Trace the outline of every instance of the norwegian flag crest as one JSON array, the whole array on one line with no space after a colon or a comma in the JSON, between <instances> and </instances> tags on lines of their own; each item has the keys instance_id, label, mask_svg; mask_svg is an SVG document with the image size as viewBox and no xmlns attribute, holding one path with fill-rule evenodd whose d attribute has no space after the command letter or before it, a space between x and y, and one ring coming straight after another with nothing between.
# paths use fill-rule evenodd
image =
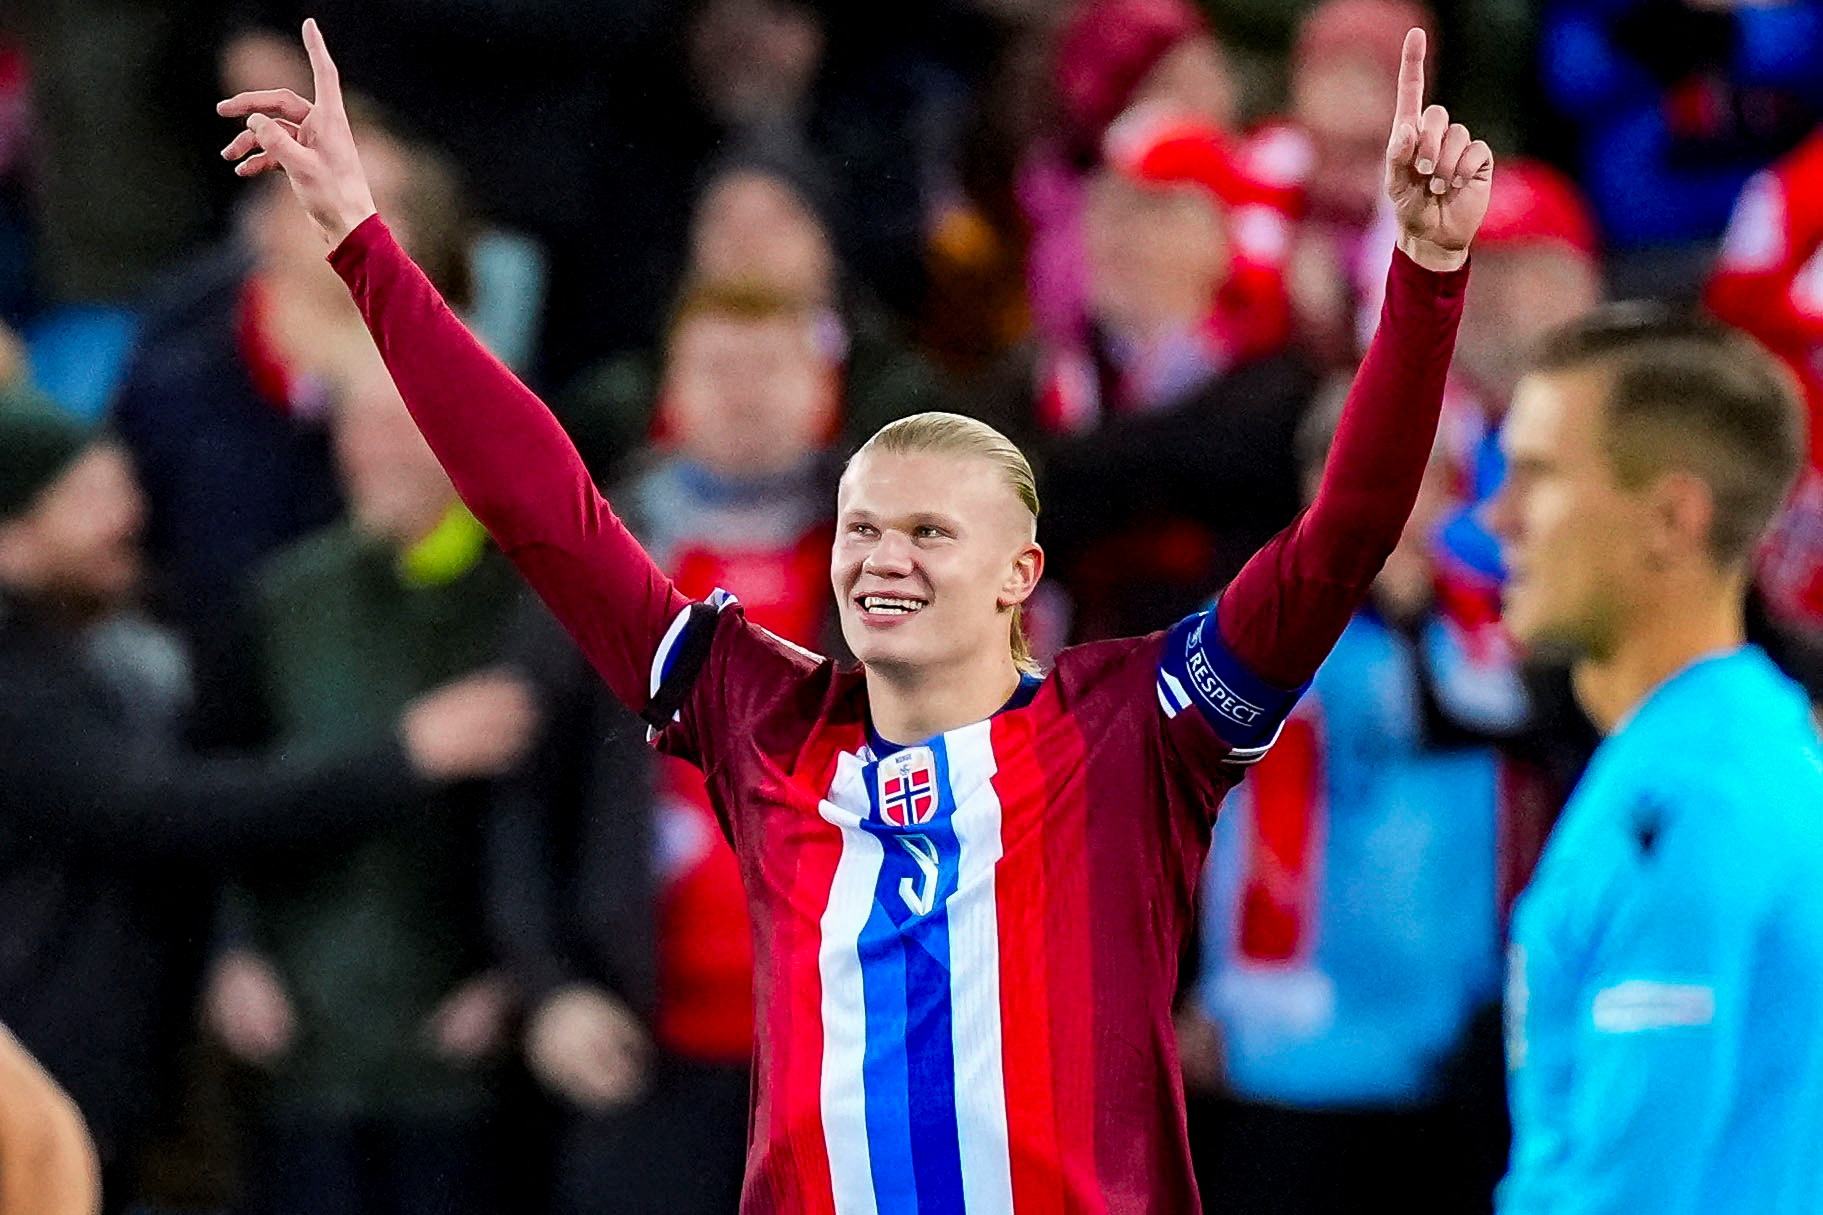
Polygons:
<instances>
[{"instance_id":1,"label":"norwegian flag crest","mask_svg":"<svg viewBox=\"0 0 1823 1215\"><path fill-rule=\"evenodd\" d=\"M938 803L934 763L927 749L917 748L891 757L882 762L880 770L880 812L884 823L897 827L905 827L927 823L935 816Z\"/></svg>"}]
</instances>

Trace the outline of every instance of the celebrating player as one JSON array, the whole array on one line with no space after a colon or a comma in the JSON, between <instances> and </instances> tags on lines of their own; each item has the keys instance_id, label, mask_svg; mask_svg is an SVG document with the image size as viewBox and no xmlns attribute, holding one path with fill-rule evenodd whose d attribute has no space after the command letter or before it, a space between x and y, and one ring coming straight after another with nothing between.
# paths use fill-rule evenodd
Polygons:
<instances>
[{"instance_id":1,"label":"celebrating player","mask_svg":"<svg viewBox=\"0 0 1823 1215\"><path fill-rule=\"evenodd\" d=\"M1509 1215L1645 1212L1815 1212L1823 1193L1823 768L1806 697L1744 639L1744 598L1754 546L1797 476L1806 450L1796 385L1769 354L1738 332L1621 308L1598 313L1553 337L1518 387L1502 438L1510 471L1490 510L1510 570L1504 617L1519 640L1577 652L1577 694L1598 725L1609 732L1562 815L1515 914L1508 1008L1515 1143L1498 1208Z\"/></svg>"},{"instance_id":2,"label":"celebrating player","mask_svg":"<svg viewBox=\"0 0 1823 1215\"><path fill-rule=\"evenodd\" d=\"M1184 1212L1196 1208L1171 1019L1177 964L1214 813L1246 763L1259 755L1363 598L1410 511L1431 446L1466 277L1467 247L1486 209L1493 157L1440 107L1423 108L1423 33L1407 36L1387 157L1387 186L1402 229L1380 330L1358 376L1321 488L1307 512L1257 554L1213 608L1156 635L1066 650L1041 678L1025 659L1017 612L1043 573L1032 472L1021 452L991 428L954 415L923 414L886 427L855 456L841 482L831 572L845 638L861 665L846 670L753 627L728 595L687 603L620 526L550 413L464 331L375 216L322 35L306 22L316 102L283 90L240 94L219 108L248 125L223 151L243 176L281 168L323 233L404 397L459 490L621 698L646 716L660 748L698 763L741 862L756 933L757 1077L744 1212Z\"/></svg>"}]
</instances>

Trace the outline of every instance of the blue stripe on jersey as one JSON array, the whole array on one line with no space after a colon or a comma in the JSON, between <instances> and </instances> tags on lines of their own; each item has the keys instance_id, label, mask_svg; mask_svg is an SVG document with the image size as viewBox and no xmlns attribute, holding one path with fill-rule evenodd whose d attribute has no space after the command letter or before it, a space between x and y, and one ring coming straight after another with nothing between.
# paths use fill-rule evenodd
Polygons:
<instances>
[{"instance_id":1,"label":"blue stripe on jersey","mask_svg":"<svg viewBox=\"0 0 1823 1215\"><path fill-rule=\"evenodd\" d=\"M963 1210L952 1022L947 902L957 888L960 845L951 820L955 811L946 746L940 737L927 744L934 761L937 808L928 822L899 829L882 818L879 761L868 766L865 776L872 812L863 827L880 841L883 856L872 910L858 941L867 1025L863 1067L867 1131L877 1207L881 1215L926 1215Z\"/></svg>"},{"instance_id":2,"label":"blue stripe on jersey","mask_svg":"<svg viewBox=\"0 0 1823 1215\"><path fill-rule=\"evenodd\" d=\"M1185 618L1170 631L1160 658L1159 697L1168 717L1193 703L1220 739L1237 752L1267 747L1309 684L1292 690L1277 688L1249 672L1221 640L1217 620L1217 606Z\"/></svg>"}]
</instances>

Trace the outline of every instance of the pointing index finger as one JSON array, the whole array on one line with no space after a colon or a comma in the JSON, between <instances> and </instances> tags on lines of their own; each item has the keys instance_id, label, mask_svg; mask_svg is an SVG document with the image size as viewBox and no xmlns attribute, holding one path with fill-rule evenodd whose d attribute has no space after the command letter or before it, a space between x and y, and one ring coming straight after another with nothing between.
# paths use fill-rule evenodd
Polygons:
<instances>
[{"instance_id":1,"label":"pointing index finger","mask_svg":"<svg viewBox=\"0 0 1823 1215\"><path fill-rule=\"evenodd\" d=\"M1425 86L1424 63L1427 41L1423 28L1414 27L1408 31L1403 45L1397 90L1397 107L1394 122L1395 131L1407 123L1416 128L1421 119Z\"/></svg>"},{"instance_id":2,"label":"pointing index finger","mask_svg":"<svg viewBox=\"0 0 1823 1215\"><path fill-rule=\"evenodd\" d=\"M315 18L308 18L303 25L303 39L312 71L314 104L327 106L334 110L340 110L342 102L339 86L339 73L330 55Z\"/></svg>"}]
</instances>

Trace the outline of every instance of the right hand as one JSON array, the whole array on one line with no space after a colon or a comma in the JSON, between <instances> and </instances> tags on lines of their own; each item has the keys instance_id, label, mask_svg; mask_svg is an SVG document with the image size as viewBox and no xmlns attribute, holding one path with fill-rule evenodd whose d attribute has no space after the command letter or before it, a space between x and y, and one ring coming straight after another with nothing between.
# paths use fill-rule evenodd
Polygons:
<instances>
[{"instance_id":1,"label":"right hand","mask_svg":"<svg viewBox=\"0 0 1823 1215\"><path fill-rule=\"evenodd\" d=\"M314 103L285 87L242 92L217 104L217 112L227 118L245 118L247 127L221 151L224 159L236 162L235 173L249 178L274 169L282 170L299 200L332 248L376 211L368 181L361 164L339 86L339 75L314 19L304 21L303 38L313 77Z\"/></svg>"},{"instance_id":2,"label":"right hand","mask_svg":"<svg viewBox=\"0 0 1823 1215\"><path fill-rule=\"evenodd\" d=\"M415 699L400 718L400 731L413 766L423 778L441 782L501 776L521 761L531 747L540 720L531 688L523 678L492 670L457 679Z\"/></svg>"},{"instance_id":3,"label":"right hand","mask_svg":"<svg viewBox=\"0 0 1823 1215\"><path fill-rule=\"evenodd\" d=\"M600 1111L635 1100L646 1088L651 1045L644 1026L624 1005L596 987L578 984L559 989L535 1010L526 1029L525 1051L530 1069L549 1089L585 1109Z\"/></svg>"},{"instance_id":4,"label":"right hand","mask_svg":"<svg viewBox=\"0 0 1823 1215\"><path fill-rule=\"evenodd\" d=\"M276 970L256 952L238 947L219 958L211 970L204 995L204 1019L234 1057L255 1065L267 1065L287 1053L296 1036L296 1016Z\"/></svg>"}]
</instances>

